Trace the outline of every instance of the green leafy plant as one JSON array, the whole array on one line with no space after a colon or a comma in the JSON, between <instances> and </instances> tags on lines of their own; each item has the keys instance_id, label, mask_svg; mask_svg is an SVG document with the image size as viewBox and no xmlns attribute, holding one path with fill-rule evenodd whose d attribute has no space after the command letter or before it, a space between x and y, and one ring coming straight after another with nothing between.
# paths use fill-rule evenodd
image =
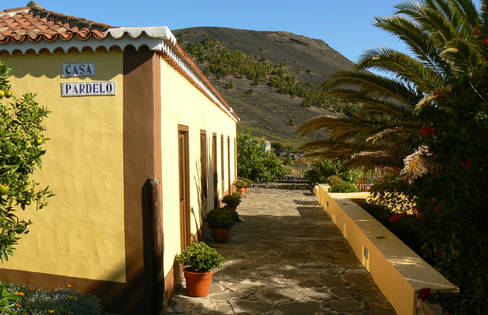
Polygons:
<instances>
[{"instance_id":1,"label":"green leafy plant","mask_svg":"<svg viewBox=\"0 0 488 315\"><path fill-rule=\"evenodd\" d=\"M272 152L266 152L265 147L265 143L260 139L241 132L238 136L238 173L240 177L245 177L257 182L269 182L281 178L286 172L280 159Z\"/></svg>"},{"instance_id":2,"label":"green leafy plant","mask_svg":"<svg viewBox=\"0 0 488 315\"><path fill-rule=\"evenodd\" d=\"M313 183L329 183L331 186L330 192L354 192L358 191L355 185L358 179L363 173L359 168L348 168L342 160L331 158L323 158L315 161L310 169L305 172L305 178Z\"/></svg>"},{"instance_id":3,"label":"green leafy plant","mask_svg":"<svg viewBox=\"0 0 488 315\"><path fill-rule=\"evenodd\" d=\"M18 304L18 303L21 298L19 295L17 295L9 290L8 289L8 285L1 283L0 284L0 313L3 314L17 314L14 310Z\"/></svg>"},{"instance_id":4,"label":"green leafy plant","mask_svg":"<svg viewBox=\"0 0 488 315\"><path fill-rule=\"evenodd\" d=\"M217 208L210 211L207 215L206 220L210 228L230 228L237 223L241 222L241 221L236 211L226 208Z\"/></svg>"},{"instance_id":5,"label":"green leafy plant","mask_svg":"<svg viewBox=\"0 0 488 315\"><path fill-rule=\"evenodd\" d=\"M104 314L102 307L94 295L83 295L67 287L50 290L31 288L8 283L0 284L2 297L0 306L1 314L24 314L37 315L52 314L93 315L99 315Z\"/></svg>"},{"instance_id":6,"label":"green leafy plant","mask_svg":"<svg viewBox=\"0 0 488 315\"><path fill-rule=\"evenodd\" d=\"M241 194L238 192L237 192L232 193L232 194L224 196L222 200L226 205L226 208L234 208L238 206L241 202Z\"/></svg>"},{"instance_id":7,"label":"green leafy plant","mask_svg":"<svg viewBox=\"0 0 488 315\"><path fill-rule=\"evenodd\" d=\"M327 181L331 186L337 184L341 182L343 182L343 180L340 176L336 175L332 175L327 178Z\"/></svg>"},{"instance_id":8,"label":"green leafy plant","mask_svg":"<svg viewBox=\"0 0 488 315\"><path fill-rule=\"evenodd\" d=\"M35 171L41 167L41 158L46 152L43 146L46 139L43 133L45 129L42 124L48 113L47 109L39 105L32 94L26 94L19 98L5 99L11 95L8 77L10 70L5 64L0 62L0 189L0 259L6 259L13 254L14 246L20 238L19 236L28 232L27 227L31 224L30 220L20 219L16 214L19 209L24 209L31 204L40 210L47 204L46 199L54 195L47 187L41 188L39 183L32 178Z\"/></svg>"},{"instance_id":9,"label":"green leafy plant","mask_svg":"<svg viewBox=\"0 0 488 315\"><path fill-rule=\"evenodd\" d=\"M245 188L250 186L251 184L252 186L252 181L248 179L244 178L238 178L236 182L235 181L235 186L238 188Z\"/></svg>"},{"instance_id":10,"label":"green leafy plant","mask_svg":"<svg viewBox=\"0 0 488 315\"><path fill-rule=\"evenodd\" d=\"M176 256L175 260L178 262L183 263L188 270L194 272L208 272L212 270L221 266L224 262L225 258L221 255L213 248L209 247L206 243L202 242L197 242L199 243L194 243L187 247L181 254Z\"/></svg>"},{"instance_id":11,"label":"green leafy plant","mask_svg":"<svg viewBox=\"0 0 488 315\"><path fill-rule=\"evenodd\" d=\"M357 192L358 190L355 184L345 181L340 181L342 182L338 182L332 185L331 186L329 190L331 192L337 192L344 193L353 192Z\"/></svg>"}]
</instances>

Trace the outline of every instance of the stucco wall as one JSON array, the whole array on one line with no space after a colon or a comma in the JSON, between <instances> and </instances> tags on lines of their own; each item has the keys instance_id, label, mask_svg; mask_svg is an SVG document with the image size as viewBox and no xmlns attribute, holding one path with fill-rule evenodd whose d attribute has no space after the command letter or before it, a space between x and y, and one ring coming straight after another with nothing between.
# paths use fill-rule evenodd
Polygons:
<instances>
[{"instance_id":1,"label":"stucco wall","mask_svg":"<svg viewBox=\"0 0 488 315\"><path fill-rule=\"evenodd\" d=\"M349 199L365 199L369 193L328 193L328 185L319 185L314 189L318 199L334 222L341 231L359 260L366 267L374 281L398 314L403 315L415 314L418 291L423 288L430 288L434 291L443 292L459 292L457 288L427 263L380 223L374 219L371 215Z\"/></svg>"},{"instance_id":2,"label":"stucco wall","mask_svg":"<svg viewBox=\"0 0 488 315\"><path fill-rule=\"evenodd\" d=\"M161 70L162 158L162 178L163 212L165 245L164 260L164 273L167 274L173 265L174 257L180 250L180 233L178 167L178 125L184 125L189 127L189 151L191 228L192 234L196 233L205 213L212 207L213 201L212 134L217 133L217 153L218 189L220 197L222 196L221 169L221 135L224 135L224 187L225 191L229 190L228 183L228 166L227 137L230 136L230 163L231 167L230 176L231 184L235 177L234 166L234 145L236 137L236 123L164 60L161 60ZM207 135L208 197L207 207L200 201L200 173L200 130L205 130Z\"/></svg>"},{"instance_id":3,"label":"stucco wall","mask_svg":"<svg viewBox=\"0 0 488 315\"><path fill-rule=\"evenodd\" d=\"M29 92L38 93L36 100L51 111L45 124L49 140L45 146L47 153L43 158L43 167L37 176L43 185L48 185L57 195L50 199L48 207L38 212L29 210L24 214L33 221L29 234L22 237L12 258L1 264L1 268L13 269L100 280L125 281L124 205L123 162L123 98L122 51L106 52L77 52L53 54L1 56L13 69L11 80L14 96ZM112 80L117 84L117 96L61 97L60 88L61 81ZM61 65L70 62L96 62L96 75L89 78L60 78Z\"/></svg>"}]
</instances>

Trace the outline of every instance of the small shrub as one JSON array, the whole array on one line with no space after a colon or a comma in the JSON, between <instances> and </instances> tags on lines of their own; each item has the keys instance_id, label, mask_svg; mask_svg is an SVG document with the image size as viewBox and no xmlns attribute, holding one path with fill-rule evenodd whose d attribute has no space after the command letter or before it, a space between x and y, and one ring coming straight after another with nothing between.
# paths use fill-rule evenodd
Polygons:
<instances>
[{"instance_id":1,"label":"small shrub","mask_svg":"<svg viewBox=\"0 0 488 315\"><path fill-rule=\"evenodd\" d=\"M226 208L217 208L210 211L207 215L206 220L210 228L230 228L237 223L241 222L241 221L236 211Z\"/></svg>"},{"instance_id":2,"label":"small shrub","mask_svg":"<svg viewBox=\"0 0 488 315\"><path fill-rule=\"evenodd\" d=\"M2 296L2 302L7 302L0 306L1 314L21 314L38 315L50 313L49 310L54 314L91 315L99 315L103 314L103 310L96 297L92 295L83 295L67 287L53 290L36 289L23 286L19 286L12 284L1 284ZM8 310L4 307L8 305Z\"/></svg>"},{"instance_id":3,"label":"small shrub","mask_svg":"<svg viewBox=\"0 0 488 315\"><path fill-rule=\"evenodd\" d=\"M333 185L340 184L338 183L343 182L342 178L340 176L336 175L332 175L327 178L327 182L332 186Z\"/></svg>"},{"instance_id":4,"label":"small shrub","mask_svg":"<svg viewBox=\"0 0 488 315\"><path fill-rule=\"evenodd\" d=\"M254 90L253 92L253 89L247 89L244 93L248 95L253 94Z\"/></svg>"},{"instance_id":5,"label":"small shrub","mask_svg":"<svg viewBox=\"0 0 488 315\"><path fill-rule=\"evenodd\" d=\"M238 192L234 192L234 193L224 196L222 200L226 204L226 208L234 208L238 206L241 202L241 194Z\"/></svg>"},{"instance_id":6,"label":"small shrub","mask_svg":"<svg viewBox=\"0 0 488 315\"><path fill-rule=\"evenodd\" d=\"M329 191L332 192L348 193L349 192L356 192L358 191L357 187L353 183L345 181L341 181L330 187Z\"/></svg>"},{"instance_id":7,"label":"small shrub","mask_svg":"<svg viewBox=\"0 0 488 315\"><path fill-rule=\"evenodd\" d=\"M226 259L221 255L213 248L209 247L206 243L202 242L197 242L199 243L194 243L187 247L181 254L176 256L175 260L178 262L183 263L188 270L194 272L208 272L212 270L221 266Z\"/></svg>"}]
</instances>

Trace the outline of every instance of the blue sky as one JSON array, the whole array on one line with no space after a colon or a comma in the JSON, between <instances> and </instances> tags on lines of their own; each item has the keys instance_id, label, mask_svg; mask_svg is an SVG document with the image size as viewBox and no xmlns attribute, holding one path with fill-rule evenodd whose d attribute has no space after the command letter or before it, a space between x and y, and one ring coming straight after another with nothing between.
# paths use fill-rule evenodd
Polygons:
<instances>
[{"instance_id":1,"label":"blue sky","mask_svg":"<svg viewBox=\"0 0 488 315\"><path fill-rule=\"evenodd\" d=\"M126 1L106 0L63 1L59 0L38 0L37 2L47 9L70 15L82 17L116 26L156 26L165 25L173 29L200 26L216 26L260 30L281 30L323 40L351 60L356 61L363 51L370 48L385 47L403 50L401 43L394 37L372 26L375 16L391 16L394 12L393 6L403 1L393 0L262 0L231 1L213 0L202 1L190 0L157 1L149 0ZM1 2L2 9L26 6L28 0L5 0ZM474 1L479 4L479 0Z\"/></svg>"}]
</instances>

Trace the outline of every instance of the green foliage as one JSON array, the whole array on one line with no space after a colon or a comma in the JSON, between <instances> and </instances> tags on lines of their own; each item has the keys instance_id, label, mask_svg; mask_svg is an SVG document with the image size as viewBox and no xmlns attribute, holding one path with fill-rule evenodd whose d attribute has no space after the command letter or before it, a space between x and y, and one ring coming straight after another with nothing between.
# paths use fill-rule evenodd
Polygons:
<instances>
[{"instance_id":1,"label":"green foliage","mask_svg":"<svg viewBox=\"0 0 488 315\"><path fill-rule=\"evenodd\" d=\"M336 175L332 175L327 178L327 182L332 186L337 184L343 181L343 180L340 176Z\"/></svg>"},{"instance_id":2,"label":"green foliage","mask_svg":"<svg viewBox=\"0 0 488 315\"><path fill-rule=\"evenodd\" d=\"M357 179L361 176L362 172L360 169L346 167L343 161L339 159L331 158L323 158L315 161L313 164L311 169L305 172L305 178L313 183L324 183L328 182L328 177L335 175L340 176L341 179L352 183L356 183Z\"/></svg>"},{"instance_id":3,"label":"green foliage","mask_svg":"<svg viewBox=\"0 0 488 315\"><path fill-rule=\"evenodd\" d=\"M177 255L175 259L176 261L184 264L186 268L193 272L208 272L212 270L221 266L226 259L221 255L213 248L209 247L206 243L202 242L197 242L199 243L194 243L189 246L179 255ZM231 210L226 209L227 212Z\"/></svg>"},{"instance_id":4,"label":"green foliage","mask_svg":"<svg viewBox=\"0 0 488 315\"><path fill-rule=\"evenodd\" d=\"M241 133L238 136L238 172L239 176L245 177L257 182L269 182L280 178L285 174L285 170L279 158L274 153L265 151L265 145L263 141L258 138L250 136L249 134Z\"/></svg>"},{"instance_id":5,"label":"green foliage","mask_svg":"<svg viewBox=\"0 0 488 315\"><path fill-rule=\"evenodd\" d=\"M0 313L3 314L18 314L13 310L16 308L16 304L18 304L21 297L12 292L8 290L8 285L1 283L0 284Z\"/></svg>"},{"instance_id":6,"label":"green foliage","mask_svg":"<svg viewBox=\"0 0 488 315\"><path fill-rule=\"evenodd\" d=\"M338 192L343 193L356 192L359 190L358 189L354 183L346 181L340 181L342 182L338 182L332 185L331 186L329 190L331 192Z\"/></svg>"},{"instance_id":7,"label":"green foliage","mask_svg":"<svg viewBox=\"0 0 488 315\"><path fill-rule=\"evenodd\" d=\"M230 228L241 221L236 211L225 207L227 208L217 208L210 211L207 216L206 220L210 228Z\"/></svg>"},{"instance_id":8,"label":"green foliage","mask_svg":"<svg viewBox=\"0 0 488 315\"><path fill-rule=\"evenodd\" d=\"M425 239L423 252L446 277L461 288L461 296L454 308L465 314L483 314L486 310L486 303L488 296L488 236L486 232L488 227L487 207L488 167L488 102L485 97L488 93L488 64L485 60L474 72L465 74L452 82L452 90L437 100L437 106L427 107L422 110L419 116L424 125L431 126L433 133L420 135L429 148L432 171L416 180L412 187L412 193L415 197L419 210L428 222L429 237ZM488 49L484 46L481 50L485 56L484 61L488 56Z\"/></svg>"},{"instance_id":9,"label":"green foliage","mask_svg":"<svg viewBox=\"0 0 488 315\"><path fill-rule=\"evenodd\" d=\"M232 89L234 88L234 84L232 80L229 80L224 86L224 88L228 89Z\"/></svg>"},{"instance_id":10,"label":"green foliage","mask_svg":"<svg viewBox=\"0 0 488 315\"><path fill-rule=\"evenodd\" d=\"M252 89L247 89L244 93L249 95L252 94L253 94L254 90Z\"/></svg>"},{"instance_id":11,"label":"green foliage","mask_svg":"<svg viewBox=\"0 0 488 315\"><path fill-rule=\"evenodd\" d=\"M251 186L253 183L253 181L249 179L245 178L238 178L236 182L235 181L235 186L238 188L243 188Z\"/></svg>"},{"instance_id":12,"label":"green foliage","mask_svg":"<svg viewBox=\"0 0 488 315\"><path fill-rule=\"evenodd\" d=\"M251 85L256 86L261 83L265 83L269 86L275 88L278 93L289 95L293 97L297 96L303 99L302 106L306 107L315 106L329 108L334 105L336 109L341 111L345 109L343 105L335 105L341 103L338 98L331 95L321 90L298 81L295 73L290 72L284 63L274 64L267 60L266 56L250 56L239 50L230 51L217 41L205 39L200 42L194 43L185 42L184 47L185 51L198 61L198 63L207 65L203 73L211 73L215 75L217 79L230 75L237 77L243 76L252 81ZM249 95L253 93L253 89L249 89L244 92ZM232 89L229 85L231 81L225 85L225 88Z\"/></svg>"},{"instance_id":13,"label":"green foliage","mask_svg":"<svg viewBox=\"0 0 488 315\"><path fill-rule=\"evenodd\" d=\"M227 208L234 208L238 206L241 202L241 194L238 192L234 192L234 193L224 196L222 200L226 205Z\"/></svg>"},{"instance_id":14,"label":"green foliage","mask_svg":"<svg viewBox=\"0 0 488 315\"><path fill-rule=\"evenodd\" d=\"M28 232L27 227L32 223L27 220L19 219L16 213L19 209L23 209L31 204L35 204L36 209L42 209L46 204L46 199L53 195L47 188L40 188L38 183L32 179L32 174L41 167L41 156L46 153L42 146L46 139L43 134L44 130L42 123L48 112L35 101L33 94L26 94L19 98L13 98L9 100L0 100L0 222L0 259L7 259L13 252L14 246L20 238L19 236ZM0 63L0 90L9 92L5 94L10 96L8 81L9 69L4 63Z\"/></svg>"},{"instance_id":15,"label":"green foliage","mask_svg":"<svg viewBox=\"0 0 488 315\"><path fill-rule=\"evenodd\" d=\"M103 310L96 297L92 295L82 295L72 289L66 288L61 288L53 290L34 289L12 284L5 284L0 284L1 295L0 306L1 314L25 314L40 315L49 314L49 310L53 311L53 314L88 315L99 315L104 314Z\"/></svg>"}]
</instances>

